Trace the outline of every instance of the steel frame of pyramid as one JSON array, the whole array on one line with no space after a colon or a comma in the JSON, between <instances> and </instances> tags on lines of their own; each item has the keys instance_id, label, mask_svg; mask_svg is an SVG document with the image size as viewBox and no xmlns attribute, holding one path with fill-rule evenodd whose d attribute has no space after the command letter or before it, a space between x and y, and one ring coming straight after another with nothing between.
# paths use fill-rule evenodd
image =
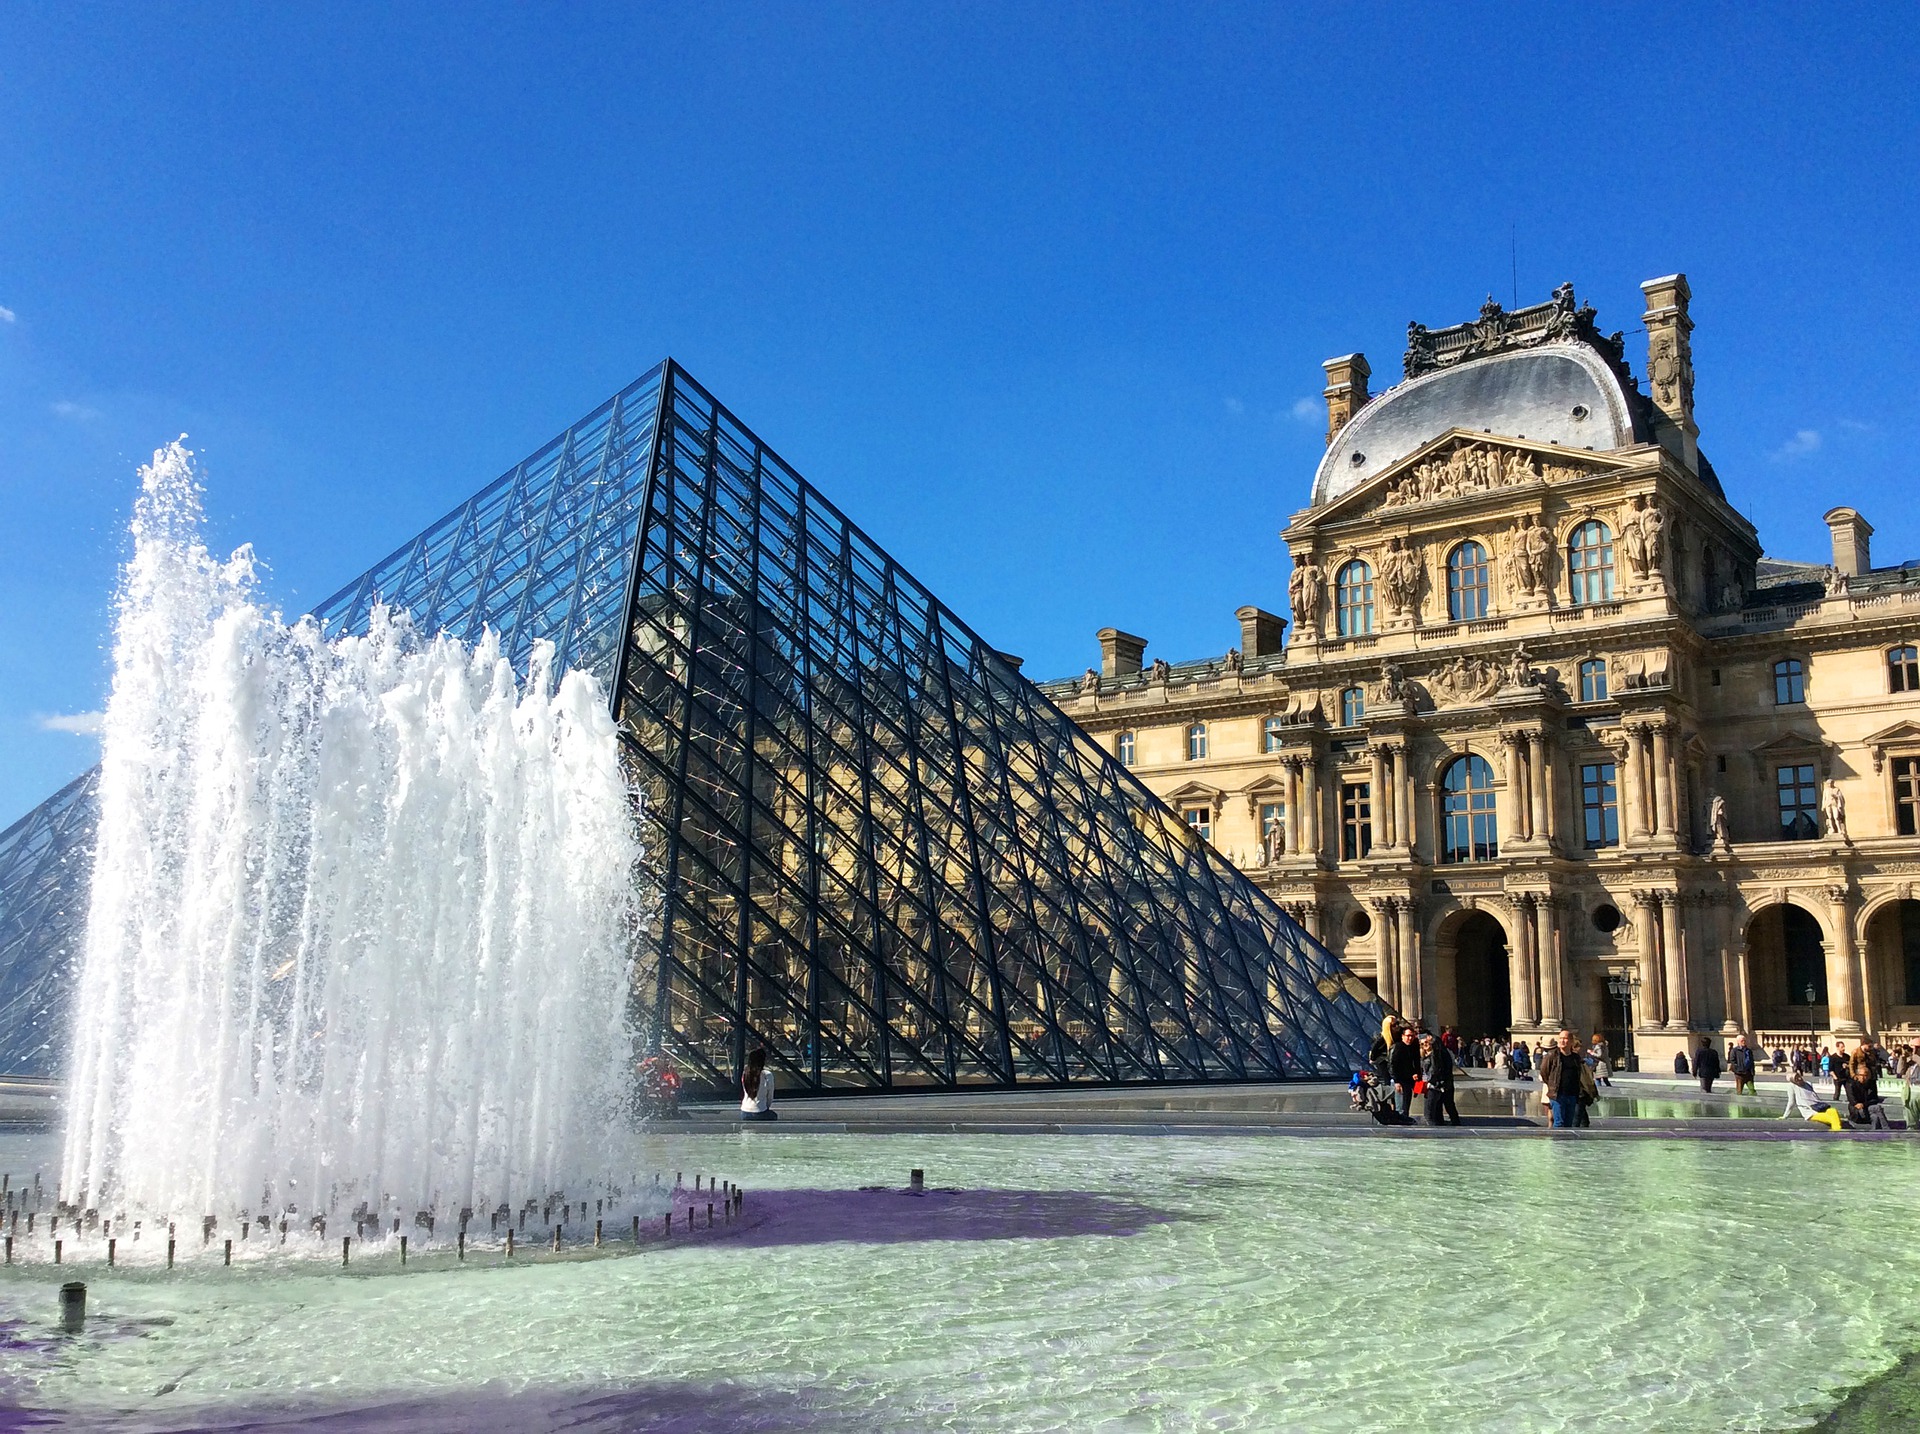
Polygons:
<instances>
[{"instance_id":1,"label":"steel frame of pyramid","mask_svg":"<svg viewBox=\"0 0 1920 1434\"><path fill-rule=\"evenodd\" d=\"M592 670L608 684L658 881L659 908L643 939L637 1015L649 1046L673 1056L697 1088L730 1090L749 1048L764 1044L782 1087L817 1092L1344 1076L1383 1014L1365 986L670 359L313 610L334 631L362 631L376 603L409 610L420 629L473 640L491 626L518 664L540 638L556 643L558 664ZM91 779L83 776L0 838L0 1061L52 1055L85 896L76 878L92 833Z\"/></svg>"}]
</instances>

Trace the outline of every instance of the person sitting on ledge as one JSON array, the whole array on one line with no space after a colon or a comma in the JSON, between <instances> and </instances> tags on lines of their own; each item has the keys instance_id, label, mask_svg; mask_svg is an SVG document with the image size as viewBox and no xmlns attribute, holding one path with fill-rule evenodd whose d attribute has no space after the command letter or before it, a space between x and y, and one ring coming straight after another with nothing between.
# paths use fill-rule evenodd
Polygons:
<instances>
[{"instance_id":1,"label":"person sitting on ledge","mask_svg":"<svg viewBox=\"0 0 1920 1434\"><path fill-rule=\"evenodd\" d=\"M742 1079L741 1121L773 1121L779 1118L773 1109L774 1075L767 1068L767 1050L763 1047L757 1047L749 1054Z\"/></svg>"},{"instance_id":2,"label":"person sitting on ledge","mask_svg":"<svg viewBox=\"0 0 1920 1434\"><path fill-rule=\"evenodd\" d=\"M1841 1115L1832 1106L1818 1100L1809 1077L1805 1072L1796 1071L1790 1076L1787 1088L1787 1106L1781 1118L1791 1118L1799 1114L1809 1121L1821 1124L1836 1132L1842 1128Z\"/></svg>"}]
</instances>

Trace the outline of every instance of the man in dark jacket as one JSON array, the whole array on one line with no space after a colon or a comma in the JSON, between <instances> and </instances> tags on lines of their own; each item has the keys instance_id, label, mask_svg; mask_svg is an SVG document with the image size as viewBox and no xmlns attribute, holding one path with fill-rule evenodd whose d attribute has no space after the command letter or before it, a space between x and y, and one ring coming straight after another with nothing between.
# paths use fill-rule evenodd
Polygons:
<instances>
[{"instance_id":1,"label":"man in dark jacket","mask_svg":"<svg viewBox=\"0 0 1920 1434\"><path fill-rule=\"evenodd\" d=\"M1420 1077L1420 1052L1413 1027L1409 1025L1400 1028L1398 1039L1389 1056L1390 1077L1396 1089L1396 1107L1401 1115L1410 1114L1414 1086Z\"/></svg>"},{"instance_id":2,"label":"man in dark jacket","mask_svg":"<svg viewBox=\"0 0 1920 1434\"><path fill-rule=\"evenodd\" d=\"M1720 1057L1711 1044L1710 1038L1702 1035L1699 1048L1695 1055L1693 1069L1700 1082L1703 1093L1711 1094L1714 1082L1721 1073L1722 1067Z\"/></svg>"},{"instance_id":3,"label":"man in dark jacket","mask_svg":"<svg viewBox=\"0 0 1920 1434\"><path fill-rule=\"evenodd\" d=\"M1422 1075L1425 1085L1425 1113L1428 1124L1435 1126L1450 1123L1457 1126L1461 1123L1454 1101L1454 1084L1455 1064L1453 1055L1443 1039L1436 1041L1429 1037L1421 1041Z\"/></svg>"},{"instance_id":4,"label":"man in dark jacket","mask_svg":"<svg viewBox=\"0 0 1920 1434\"><path fill-rule=\"evenodd\" d=\"M1743 1093L1755 1093L1755 1078L1756 1064L1755 1053L1749 1045L1748 1038L1743 1034L1737 1038L1736 1044L1728 1051L1727 1068L1736 1081L1736 1095Z\"/></svg>"},{"instance_id":5,"label":"man in dark jacket","mask_svg":"<svg viewBox=\"0 0 1920 1434\"><path fill-rule=\"evenodd\" d=\"M1573 1129L1577 1123L1583 1076L1588 1075L1584 1061L1574 1048L1572 1030L1563 1028L1557 1034L1554 1046L1548 1049L1541 1061L1541 1075L1545 1095L1550 1104L1552 1126L1557 1129Z\"/></svg>"}]
</instances>

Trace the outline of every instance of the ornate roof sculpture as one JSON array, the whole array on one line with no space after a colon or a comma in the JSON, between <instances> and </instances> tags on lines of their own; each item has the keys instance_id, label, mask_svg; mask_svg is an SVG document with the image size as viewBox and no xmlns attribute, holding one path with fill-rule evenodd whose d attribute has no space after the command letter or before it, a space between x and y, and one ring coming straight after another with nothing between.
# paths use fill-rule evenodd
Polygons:
<instances>
[{"instance_id":1,"label":"ornate roof sculpture","mask_svg":"<svg viewBox=\"0 0 1920 1434\"><path fill-rule=\"evenodd\" d=\"M336 630L361 630L375 601L410 610L421 628L471 638L490 625L519 660L541 636L559 644L561 661L606 676L664 896L655 928L641 936L641 1023L701 1088L730 1091L748 1048L763 1044L785 1088L890 1090L1043 1084L1276 1079L1343 1074L1382 1014L1367 988L1027 680L678 367L668 360L315 609ZM60 1071L58 1032L93 823L86 777L0 836L0 1021L0 1057L46 1075Z\"/></svg>"},{"instance_id":2,"label":"ornate roof sculpture","mask_svg":"<svg viewBox=\"0 0 1920 1434\"><path fill-rule=\"evenodd\" d=\"M1408 346L1403 357L1404 376L1409 380L1469 360L1559 341L1584 343L1608 360L1624 384L1632 386L1635 381L1625 362L1623 333L1602 336L1594 322L1597 312L1591 304L1577 305L1571 282L1556 287L1549 301L1508 312L1489 295L1475 320L1434 331L1417 322L1408 323Z\"/></svg>"}]
</instances>

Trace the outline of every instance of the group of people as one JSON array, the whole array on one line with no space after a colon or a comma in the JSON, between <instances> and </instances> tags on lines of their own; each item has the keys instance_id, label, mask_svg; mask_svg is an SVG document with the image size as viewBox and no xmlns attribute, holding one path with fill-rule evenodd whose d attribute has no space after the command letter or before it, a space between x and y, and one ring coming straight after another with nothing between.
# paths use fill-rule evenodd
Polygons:
<instances>
[{"instance_id":1,"label":"group of people","mask_svg":"<svg viewBox=\"0 0 1920 1434\"><path fill-rule=\"evenodd\" d=\"M1906 1130L1920 1129L1920 1049L1904 1045L1891 1051L1866 1036L1849 1052L1844 1042L1836 1041L1832 1047L1797 1049L1790 1060L1787 1106L1782 1118L1804 1118L1837 1131L1844 1128L1891 1130L1880 1085L1883 1075L1898 1081ZM1830 1084L1830 1099L1822 1099L1816 1087L1816 1079Z\"/></svg>"},{"instance_id":2,"label":"group of people","mask_svg":"<svg viewBox=\"0 0 1920 1434\"><path fill-rule=\"evenodd\" d=\"M1449 1030L1436 1037L1415 1024L1389 1014L1372 1043L1366 1069L1356 1072L1349 1086L1355 1107L1368 1110L1375 1122L1387 1125L1413 1125L1412 1104L1416 1095L1424 1098L1424 1112L1428 1125L1461 1124L1454 1098L1455 1075L1458 1062L1458 1043Z\"/></svg>"}]
</instances>

